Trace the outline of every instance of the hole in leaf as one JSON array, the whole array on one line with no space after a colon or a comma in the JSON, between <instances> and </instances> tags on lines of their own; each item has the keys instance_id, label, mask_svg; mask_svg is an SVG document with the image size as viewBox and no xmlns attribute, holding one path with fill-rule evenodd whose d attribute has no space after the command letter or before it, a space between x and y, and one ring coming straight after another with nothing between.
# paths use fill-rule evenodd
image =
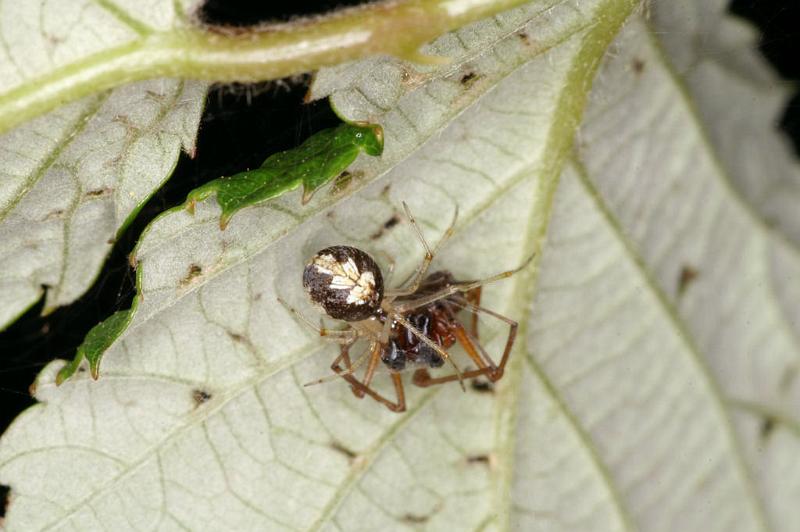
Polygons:
<instances>
[{"instance_id":1,"label":"hole in leaf","mask_svg":"<svg viewBox=\"0 0 800 532\"><path fill-rule=\"evenodd\" d=\"M267 22L285 22L298 17L323 14L338 9L370 3L366 0L322 0L314 2L293 2L285 1L252 2L252 0L207 0L198 11L198 18L204 23L212 25L234 26L238 27L251 26Z\"/></svg>"},{"instance_id":2,"label":"hole in leaf","mask_svg":"<svg viewBox=\"0 0 800 532\"><path fill-rule=\"evenodd\" d=\"M0 520L1 520L6 516L9 503L10 503L10 498L11 490L9 486L4 485L0 484ZM1 525L3 521L0 521Z\"/></svg>"}]
</instances>

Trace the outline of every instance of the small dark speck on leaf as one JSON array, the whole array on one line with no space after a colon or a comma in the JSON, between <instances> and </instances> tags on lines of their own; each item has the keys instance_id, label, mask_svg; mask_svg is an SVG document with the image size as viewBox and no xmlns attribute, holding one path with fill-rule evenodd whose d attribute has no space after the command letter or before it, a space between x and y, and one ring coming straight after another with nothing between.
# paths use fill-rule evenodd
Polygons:
<instances>
[{"instance_id":1,"label":"small dark speck on leaf","mask_svg":"<svg viewBox=\"0 0 800 532\"><path fill-rule=\"evenodd\" d=\"M479 455L467 456L467 462L470 464L476 464L489 465L490 461L490 457L485 454Z\"/></svg>"},{"instance_id":2,"label":"small dark speck on leaf","mask_svg":"<svg viewBox=\"0 0 800 532\"><path fill-rule=\"evenodd\" d=\"M191 281L202 273L202 267L196 264L191 264L188 273L181 282L182 286L183 285L189 284Z\"/></svg>"},{"instance_id":3,"label":"small dark speck on leaf","mask_svg":"<svg viewBox=\"0 0 800 532\"><path fill-rule=\"evenodd\" d=\"M632 62L632 67L635 73L637 74L641 74L644 70L645 66L645 62L642 59L638 58L634 58Z\"/></svg>"},{"instance_id":4,"label":"small dark speck on leaf","mask_svg":"<svg viewBox=\"0 0 800 532\"><path fill-rule=\"evenodd\" d=\"M679 296L683 295L686 290L691 283L691 282L695 280L699 274L697 270L688 265L684 265L681 270L679 275L678 284L678 294Z\"/></svg>"},{"instance_id":5,"label":"small dark speck on leaf","mask_svg":"<svg viewBox=\"0 0 800 532\"><path fill-rule=\"evenodd\" d=\"M391 184L388 184L384 186L381 192L381 196L386 197L388 197L389 193L391 189Z\"/></svg>"},{"instance_id":6,"label":"small dark speck on leaf","mask_svg":"<svg viewBox=\"0 0 800 532\"><path fill-rule=\"evenodd\" d=\"M479 393L494 393L494 386L491 382L484 380L473 380L471 384L471 388L475 391Z\"/></svg>"},{"instance_id":7,"label":"small dark speck on leaf","mask_svg":"<svg viewBox=\"0 0 800 532\"><path fill-rule=\"evenodd\" d=\"M530 43L529 35L526 32L522 31L517 33L517 37L526 45L529 45Z\"/></svg>"},{"instance_id":8,"label":"small dark speck on leaf","mask_svg":"<svg viewBox=\"0 0 800 532\"><path fill-rule=\"evenodd\" d=\"M765 416L762 421L760 433L762 440L767 440L771 434L774 430L776 423L775 418L771 416Z\"/></svg>"},{"instance_id":9,"label":"small dark speck on leaf","mask_svg":"<svg viewBox=\"0 0 800 532\"><path fill-rule=\"evenodd\" d=\"M408 523L419 524L427 522L431 517L426 515L422 516L408 513L403 516L402 520Z\"/></svg>"},{"instance_id":10,"label":"small dark speck on leaf","mask_svg":"<svg viewBox=\"0 0 800 532\"><path fill-rule=\"evenodd\" d=\"M204 390L200 389L196 389L192 391L192 398L196 405L199 406L203 404L212 398L212 394Z\"/></svg>"},{"instance_id":11,"label":"small dark speck on leaf","mask_svg":"<svg viewBox=\"0 0 800 532\"><path fill-rule=\"evenodd\" d=\"M464 74L460 79L460 83L467 88L471 87L478 78L478 75L474 72L471 71Z\"/></svg>"},{"instance_id":12,"label":"small dark speck on leaf","mask_svg":"<svg viewBox=\"0 0 800 532\"><path fill-rule=\"evenodd\" d=\"M242 343L247 343L248 339L244 336L240 334L229 331L228 330L228 334L231 339L237 342Z\"/></svg>"},{"instance_id":13,"label":"small dark speck on leaf","mask_svg":"<svg viewBox=\"0 0 800 532\"><path fill-rule=\"evenodd\" d=\"M108 187L98 189L92 190L85 194L86 197L99 197L111 194L114 191Z\"/></svg>"},{"instance_id":14,"label":"small dark speck on leaf","mask_svg":"<svg viewBox=\"0 0 800 532\"><path fill-rule=\"evenodd\" d=\"M400 222L400 217L396 214L395 214L384 223L381 229L372 234L370 238L375 240L381 237L385 232L385 231L389 230L395 226Z\"/></svg>"},{"instance_id":15,"label":"small dark speck on leaf","mask_svg":"<svg viewBox=\"0 0 800 532\"><path fill-rule=\"evenodd\" d=\"M335 441L331 441L329 445L331 449L332 449L344 455L349 459L352 460L356 458L357 454L340 443Z\"/></svg>"}]
</instances>

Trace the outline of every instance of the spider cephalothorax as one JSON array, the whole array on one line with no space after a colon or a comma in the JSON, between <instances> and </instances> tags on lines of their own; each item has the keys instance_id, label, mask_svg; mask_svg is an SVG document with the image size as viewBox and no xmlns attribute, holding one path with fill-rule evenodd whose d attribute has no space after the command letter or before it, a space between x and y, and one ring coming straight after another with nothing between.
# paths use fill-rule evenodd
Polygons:
<instances>
[{"instance_id":1,"label":"spider cephalothorax","mask_svg":"<svg viewBox=\"0 0 800 532\"><path fill-rule=\"evenodd\" d=\"M337 376L347 380L356 396L369 395L392 410L399 412L405 410L405 395L400 372L410 367L415 369L413 381L417 386L426 386L464 380L483 376L494 382L501 378L516 335L517 322L480 306L481 285L510 276L527 264L530 260L518 268L479 281L458 281L447 270L425 275L435 253L453 230L455 219L433 251L429 247L408 208L404 203L406 215L426 251L425 258L413 276L401 288L384 290L382 274L376 262L365 252L351 246L332 246L319 251L307 263L303 276L303 284L313 304L322 309L329 317L343 321L348 325L344 330L317 329L321 336L332 337L341 344L341 353L331 366ZM477 316L480 312L509 324L509 332L500 362L495 365L478 340ZM380 362L388 367L398 399L393 402L374 390L371 384ZM459 343L477 368L461 372L446 350ZM351 361L349 350L360 337L369 340L369 347L357 360ZM456 371L452 374L432 378L427 369L440 367L448 361ZM468 330L457 317L462 311L469 311L474 315ZM364 361L368 365L361 380L355 377L355 371Z\"/></svg>"}]
</instances>

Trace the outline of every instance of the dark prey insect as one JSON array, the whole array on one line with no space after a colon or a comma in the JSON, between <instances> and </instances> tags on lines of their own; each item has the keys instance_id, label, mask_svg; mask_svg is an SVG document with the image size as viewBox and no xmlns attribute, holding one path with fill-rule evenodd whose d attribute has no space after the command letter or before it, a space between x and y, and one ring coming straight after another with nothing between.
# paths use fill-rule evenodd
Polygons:
<instances>
[{"instance_id":1,"label":"dark prey insect","mask_svg":"<svg viewBox=\"0 0 800 532\"><path fill-rule=\"evenodd\" d=\"M484 284L511 276L529 263L529 258L521 267L480 280L460 281L447 271L439 271L426 275L430 264L442 244L453 232L456 217L433 251L429 246L405 203L405 213L425 250L425 257L413 276L398 289L385 289L382 273L374 260L365 252L350 246L333 246L321 250L310 259L304 270L303 284L312 302L330 317L345 322L347 327L341 330L319 328L294 310L289 309L322 336L331 338L341 345L341 353L330 366L336 374L308 384L314 384L338 377L345 378L358 398L368 395L395 412L403 412L406 407L401 372L414 367L413 381L415 385L423 387L454 381L461 382L483 376L493 383L501 378L515 340L518 322L480 306L481 289ZM509 330L500 362L496 364L486 352L478 338L478 314L491 316L508 324ZM388 368L396 393L396 401L392 401L375 390L371 383L381 362ZM477 368L461 371L447 351L459 343ZM353 362L350 356L350 349L356 341L363 338L370 342L367 351ZM440 368L447 362L453 367L454 373L433 378L427 368ZM457 317L463 310L472 313L469 329ZM365 361L367 365L362 380L357 379L355 372Z\"/></svg>"}]
</instances>

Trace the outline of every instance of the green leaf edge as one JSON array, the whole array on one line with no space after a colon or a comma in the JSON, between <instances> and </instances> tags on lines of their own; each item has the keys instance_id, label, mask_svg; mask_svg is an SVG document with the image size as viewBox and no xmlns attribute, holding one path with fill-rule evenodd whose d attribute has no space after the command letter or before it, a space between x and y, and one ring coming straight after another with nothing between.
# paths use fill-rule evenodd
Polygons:
<instances>
[{"instance_id":1,"label":"green leaf edge","mask_svg":"<svg viewBox=\"0 0 800 532\"><path fill-rule=\"evenodd\" d=\"M87 334L82 343L78 348L74 359L59 370L56 377L56 385L60 385L74 374L80 366L84 358L88 361L91 376L96 381L99 377L99 366L104 353L127 326L133 316L138 299L134 299L134 303L130 309L117 311L103 321L93 327Z\"/></svg>"},{"instance_id":2,"label":"green leaf edge","mask_svg":"<svg viewBox=\"0 0 800 532\"><path fill-rule=\"evenodd\" d=\"M183 207L193 215L196 203L214 194L222 211L219 224L221 230L225 230L232 216L241 209L282 195L303 185L302 204L307 204L318 189L343 173L361 152L374 156L380 156L383 151L383 130L379 124L345 123L323 130L311 136L298 147L273 154L267 158L259 168L216 179L190 191ZM319 162L323 156L326 163L321 172L309 172L306 163ZM245 193L238 196L230 192L233 187L248 188ZM302 158L301 164L286 166L286 158L290 163ZM310 154L305 158L304 153Z\"/></svg>"}]
</instances>

